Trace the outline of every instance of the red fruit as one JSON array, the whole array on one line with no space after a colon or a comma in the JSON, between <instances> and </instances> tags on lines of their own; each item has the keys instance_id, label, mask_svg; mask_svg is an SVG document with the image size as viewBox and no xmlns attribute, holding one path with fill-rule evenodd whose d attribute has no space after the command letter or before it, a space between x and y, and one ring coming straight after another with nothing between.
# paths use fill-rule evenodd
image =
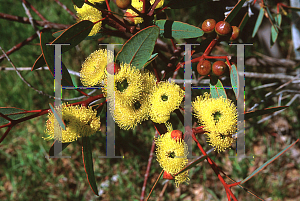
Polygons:
<instances>
[{"instance_id":1,"label":"red fruit","mask_svg":"<svg viewBox=\"0 0 300 201\"><path fill-rule=\"evenodd\" d=\"M110 62L107 66L107 72L112 75L117 73L120 69L120 66L116 63L111 62L111 64Z\"/></svg>"},{"instance_id":2,"label":"red fruit","mask_svg":"<svg viewBox=\"0 0 300 201\"><path fill-rule=\"evenodd\" d=\"M171 138L177 141L177 139L183 139L183 133L181 131L177 130L173 130L171 133Z\"/></svg>"},{"instance_id":3,"label":"red fruit","mask_svg":"<svg viewBox=\"0 0 300 201\"><path fill-rule=\"evenodd\" d=\"M240 29L238 27L234 26L232 26L232 34L230 38L231 41L236 40L238 38Z\"/></svg>"},{"instance_id":4,"label":"red fruit","mask_svg":"<svg viewBox=\"0 0 300 201\"><path fill-rule=\"evenodd\" d=\"M127 9L130 4L131 4L131 0L116 0L116 5L121 9Z\"/></svg>"},{"instance_id":5,"label":"red fruit","mask_svg":"<svg viewBox=\"0 0 300 201\"><path fill-rule=\"evenodd\" d=\"M223 75L227 68L228 68L227 64L223 61L217 61L213 63L212 68L213 73L217 76L219 76Z\"/></svg>"},{"instance_id":6,"label":"red fruit","mask_svg":"<svg viewBox=\"0 0 300 201\"><path fill-rule=\"evenodd\" d=\"M218 35L224 36L229 34L232 33L232 28L228 22L224 21L221 21L217 23L215 27L215 30Z\"/></svg>"},{"instance_id":7,"label":"red fruit","mask_svg":"<svg viewBox=\"0 0 300 201\"><path fill-rule=\"evenodd\" d=\"M214 31L216 25L216 21L213 19L206 19L202 24L202 30L206 33L212 33L210 32Z\"/></svg>"},{"instance_id":8,"label":"red fruit","mask_svg":"<svg viewBox=\"0 0 300 201\"><path fill-rule=\"evenodd\" d=\"M204 60L200 61L197 65L197 70L200 75L204 76L208 75L211 71L211 62L207 60Z\"/></svg>"},{"instance_id":9,"label":"red fruit","mask_svg":"<svg viewBox=\"0 0 300 201\"><path fill-rule=\"evenodd\" d=\"M165 171L164 170L163 179L167 179L172 180L175 178L173 177L171 177L173 176L169 173Z\"/></svg>"}]
</instances>

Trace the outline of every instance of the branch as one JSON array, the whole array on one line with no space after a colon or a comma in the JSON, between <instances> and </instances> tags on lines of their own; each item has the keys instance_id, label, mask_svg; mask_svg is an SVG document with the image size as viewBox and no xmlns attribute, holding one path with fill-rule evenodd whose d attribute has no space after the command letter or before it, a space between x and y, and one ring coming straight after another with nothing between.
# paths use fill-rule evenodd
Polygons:
<instances>
[{"instance_id":1,"label":"branch","mask_svg":"<svg viewBox=\"0 0 300 201\"><path fill-rule=\"evenodd\" d=\"M55 0L55 2L59 5L65 10L75 19L77 19L77 16L70 10L62 3L58 0Z\"/></svg>"},{"instance_id":2,"label":"branch","mask_svg":"<svg viewBox=\"0 0 300 201\"><path fill-rule=\"evenodd\" d=\"M23 1L22 5L24 8L25 12L29 19L30 24L31 24L34 29L39 37L40 37L40 32L38 28L37 29L36 24L33 20L32 14L31 16L29 9L26 7L26 3L24 3L24 0Z\"/></svg>"},{"instance_id":3,"label":"branch","mask_svg":"<svg viewBox=\"0 0 300 201\"><path fill-rule=\"evenodd\" d=\"M28 5L43 21L49 21L45 19L47 18L44 18L42 14L33 6L26 0L22 0L23 2L24 3Z\"/></svg>"},{"instance_id":4,"label":"branch","mask_svg":"<svg viewBox=\"0 0 300 201\"><path fill-rule=\"evenodd\" d=\"M34 34L18 44L14 46L9 50L5 53L8 55L9 55L14 52L18 50L19 49L33 40L38 37L36 33ZM5 54L4 54L0 56L0 62L5 58ZM45 30L44 28L42 31Z\"/></svg>"},{"instance_id":5,"label":"branch","mask_svg":"<svg viewBox=\"0 0 300 201\"><path fill-rule=\"evenodd\" d=\"M39 26L41 26L45 28L50 28L62 30L60 29L66 29L70 27L70 25L60 24L46 21L42 21L32 20ZM15 21L26 24L30 24L29 18L25 17L16 16L8 14L2 13L0 13L0 18L12 21Z\"/></svg>"}]
</instances>

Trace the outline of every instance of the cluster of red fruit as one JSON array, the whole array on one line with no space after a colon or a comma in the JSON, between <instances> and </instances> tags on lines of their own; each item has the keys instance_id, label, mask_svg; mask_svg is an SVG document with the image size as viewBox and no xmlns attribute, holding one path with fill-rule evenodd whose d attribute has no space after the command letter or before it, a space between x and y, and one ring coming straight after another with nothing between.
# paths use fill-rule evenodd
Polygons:
<instances>
[{"instance_id":1,"label":"cluster of red fruit","mask_svg":"<svg viewBox=\"0 0 300 201\"><path fill-rule=\"evenodd\" d=\"M205 76L211 73L211 70L213 74L217 76L220 76L224 74L228 68L227 64L223 61L217 61L212 64L214 65L211 65L211 62L207 60L203 60L199 62L197 66L197 70L200 75Z\"/></svg>"},{"instance_id":2,"label":"cluster of red fruit","mask_svg":"<svg viewBox=\"0 0 300 201\"><path fill-rule=\"evenodd\" d=\"M206 19L202 24L202 29L206 34L210 34L214 31L218 34L219 38L229 38L230 35L230 40L232 41L237 39L239 35L239 28L235 26L231 26L228 22L224 21L221 21L217 23L214 19ZM214 75L219 76L220 76L224 74L228 68L227 64L223 61L217 61L212 64L211 66L211 62L207 60L203 60L199 62L197 66L197 70L200 75L205 76L211 73L211 70Z\"/></svg>"},{"instance_id":3,"label":"cluster of red fruit","mask_svg":"<svg viewBox=\"0 0 300 201\"><path fill-rule=\"evenodd\" d=\"M237 39L239 35L239 28L235 26L231 26L228 22L224 21L219 21L217 24L216 21L213 19L206 19L202 24L202 30L206 33L208 34L213 32L214 31L220 36L228 36L228 38L231 34L230 40L232 41Z\"/></svg>"}]
</instances>

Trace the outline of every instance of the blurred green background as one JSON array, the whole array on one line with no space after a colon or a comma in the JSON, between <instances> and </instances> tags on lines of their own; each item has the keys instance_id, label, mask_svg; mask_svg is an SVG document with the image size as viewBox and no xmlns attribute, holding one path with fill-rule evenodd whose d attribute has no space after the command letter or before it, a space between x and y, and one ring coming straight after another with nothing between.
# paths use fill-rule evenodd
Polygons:
<instances>
[{"instance_id":1,"label":"blurred green background","mask_svg":"<svg viewBox=\"0 0 300 201\"><path fill-rule=\"evenodd\" d=\"M83 166L81 152L81 140L70 145L62 154L73 157L69 159L45 159L52 142L43 140L46 119L46 115L34 119L15 126L0 145L0 200L139 200L149 155L155 130L151 122L147 121L140 125L134 130L126 131L120 130L116 125L116 155L124 155L125 159L97 159L105 154L106 146L105 124L106 119L105 111L101 113L101 132L91 137L93 151L95 175L100 193L100 197L95 196L89 186ZM264 123L256 124L261 117L252 119L246 122L246 127L250 127L246 132L246 155L251 157L240 161L228 157L236 155L234 149L218 154L214 152L210 155L227 175L237 181L241 180L285 147L300 137L299 128L299 98L288 109ZM280 157L258 175L245 183L244 187L266 200L300 200L300 165L294 156L299 156L299 143L292 149ZM205 161L190 170L190 185L182 184L178 189L171 180L166 189L163 189L164 183L160 180L149 200L227 200L224 188ZM46 109L54 100L39 94L21 81L15 71L2 70L0 74L0 107L15 107L29 110ZM217 21L224 19L225 2L208 2L192 8L173 10L166 10L169 19L181 21L200 27L202 22L208 18L213 18ZM18 43L35 33L31 25L0 19L0 46L6 51ZM73 24L77 21L53 0L45 1L29 0L48 21L64 24ZM68 68L78 72L81 64L87 56L98 48L97 41L83 41L80 45L63 55L63 61ZM255 89L255 87L268 83L281 81L249 78L246 77L245 98L247 110L255 104L261 101L269 91L274 91L274 87ZM16 67L31 67L41 52L38 38L9 56ZM53 78L48 70L42 71L21 71L22 76L35 88L53 96ZM254 44L245 49L246 56L252 56L254 51L264 53L257 37L251 38L256 16L252 16L239 42ZM288 55L291 41L290 15L283 17L282 29L278 40L284 55ZM20 1L2 1L0 3L0 12L18 16L27 17ZM146 189L146 197L161 170L154 156ZM234 187L233 192L239 200L259 200L238 187ZM234 46L222 45L215 49L215 55L237 54ZM277 97L268 100L261 104L258 109L277 106ZM183 127L176 115L172 113L171 120L174 129L179 129L183 131ZM269 73L269 69L250 66L246 66L245 71ZM125 40L114 37L107 37L100 43L124 43ZM71 98L80 94L75 91L66 89L63 93L63 98ZM61 0L68 8L74 12L72 0ZM212 148L205 142L205 137L201 136L200 141L206 151ZM286 95L282 100L282 106L289 102L293 95ZM1 62L0 67L11 67L10 63L5 59ZM201 155L194 145L193 150L193 155ZM71 75L74 81L80 84L78 77ZM112 10L119 12L115 5L111 2ZM231 25L238 25L241 15ZM31 10L34 19L40 20L38 16ZM159 68L163 66L162 60L158 59ZM0 136L4 133L6 129L0 129ZM178 77L182 77L183 73L181 68L180 73ZM163 39L166 43L171 44L169 40Z\"/></svg>"}]
</instances>

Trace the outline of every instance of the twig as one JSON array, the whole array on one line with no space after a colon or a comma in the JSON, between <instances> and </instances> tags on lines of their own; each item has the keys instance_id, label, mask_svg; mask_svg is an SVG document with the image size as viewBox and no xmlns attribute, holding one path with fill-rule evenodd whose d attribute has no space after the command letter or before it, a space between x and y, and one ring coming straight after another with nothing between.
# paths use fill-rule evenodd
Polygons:
<instances>
[{"instance_id":1,"label":"twig","mask_svg":"<svg viewBox=\"0 0 300 201\"><path fill-rule=\"evenodd\" d=\"M151 16L152 16L154 12L156 7L159 3L161 0L155 0L154 4L152 5L151 5L149 13L146 15Z\"/></svg>"},{"instance_id":2,"label":"twig","mask_svg":"<svg viewBox=\"0 0 300 201\"><path fill-rule=\"evenodd\" d=\"M0 71L9 71L13 70L14 72L17 68L18 71L31 71L32 67L16 67L16 69L15 68L5 67L0 67ZM66 99L62 99L60 100L67 101L79 100L85 98L87 97L85 96L81 96L79 97ZM77 72L69 69L67 69L69 73L78 77L80 77L80 73ZM34 70L49 70L48 66L44 67L41 67L37 69ZM88 95L90 95L96 92L96 89L94 89L94 90L88 93ZM51 96L49 97L54 98L53 96L49 95L47 96Z\"/></svg>"},{"instance_id":3,"label":"twig","mask_svg":"<svg viewBox=\"0 0 300 201\"><path fill-rule=\"evenodd\" d=\"M16 67L18 71L31 71L32 67ZM0 71L11 71L11 70L15 71L15 69L10 67L0 67ZM69 69L67 69L69 73L70 74L74 75L78 77L80 77L80 73L77 72ZM46 67L40 67L34 70L49 70L48 66L44 66Z\"/></svg>"},{"instance_id":4,"label":"twig","mask_svg":"<svg viewBox=\"0 0 300 201\"><path fill-rule=\"evenodd\" d=\"M26 0L22 0L23 2L24 3L28 5L43 21L49 21L45 19L47 18L43 17L43 16L39 11Z\"/></svg>"},{"instance_id":5,"label":"twig","mask_svg":"<svg viewBox=\"0 0 300 201\"><path fill-rule=\"evenodd\" d=\"M48 96L48 98L52 98L54 99L55 97L45 93L42 91L36 89L30 84L25 80L18 70L8 56L2 48L0 45L0 48L7 59L11 64L15 70L18 75L25 84L40 94L46 96ZM74 99L60 99L63 100L67 101L71 100L75 100ZM81 99L81 96L80 98L76 98L75 101L77 99ZM84 97L86 97L85 95Z\"/></svg>"},{"instance_id":6,"label":"twig","mask_svg":"<svg viewBox=\"0 0 300 201\"><path fill-rule=\"evenodd\" d=\"M65 29L66 29L71 26L70 25L60 24L46 21L42 21L33 20L38 26L42 26L42 27L47 28L60 29L58 30ZM21 23L30 24L30 22L28 18L27 17L23 17L11 15L10 14L0 13L0 18L12 21L16 21Z\"/></svg>"},{"instance_id":7,"label":"twig","mask_svg":"<svg viewBox=\"0 0 300 201\"><path fill-rule=\"evenodd\" d=\"M258 121L257 124L263 123L264 122L277 115L283 111L285 110L280 110L278 111L277 111L270 115ZM298 95L297 93L292 99L292 100L289 101L286 105L286 106L290 106L298 97L300 97L299 93Z\"/></svg>"},{"instance_id":8,"label":"twig","mask_svg":"<svg viewBox=\"0 0 300 201\"><path fill-rule=\"evenodd\" d=\"M163 188L159 195L159 198L158 196L157 200L158 201L162 198L165 191L168 185L169 181L168 179L166 182L167 183L165 183Z\"/></svg>"},{"instance_id":9,"label":"twig","mask_svg":"<svg viewBox=\"0 0 300 201\"><path fill-rule=\"evenodd\" d=\"M36 32L39 37L40 37L40 32L38 28L37 29L36 24L33 20L32 15L31 15L29 10L26 5L26 1L24 0L23 1L22 5L25 11L25 12L29 19L29 21L32 26Z\"/></svg>"},{"instance_id":10,"label":"twig","mask_svg":"<svg viewBox=\"0 0 300 201\"><path fill-rule=\"evenodd\" d=\"M282 59L270 57L257 52L255 52L256 55L261 57L262 58L254 57L250 57L246 58L245 63L246 65L257 66L264 66L281 67L293 67L297 65L297 62L293 60L287 59Z\"/></svg>"},{"instance_id":11,"label":"twig","mask_svg":"<svg viewBox=\"0 0 300 201\"><path fill-rule=\"evenodd\" d=\"M152 145L149 156L146 172L144 176L144 181L142 189L141 198L140 196L140 201L143 201L144 199L146 187L147 182L149 175L151 164L153 158L153 154L155 146L155 142L153 139ZM155 133L155 138L157 138L158 134L157 130Z\"/></svg>"},{"instance_id":12,"label":"twig","mask_svg":"<svg viewBox=\"0 0 300 201\"><path fill-rule=\"evenodd\" d=\"M55 2L59 5L65 10L75 19L77 19L77 16L70 10L62 3L58 0L55 0Z\"/></svg>"},{"instance_id":13,"label":"twig","mask_svg":"<svg viewBox=\"0 0 300 201\"><path fill-rule=\"evenodd\" d=\"M241 75L242 77L244 73L245 73L245 77L253 78L270 79L277 79L286 80L290 80L295 78L295 76L286 75L282 74L274 74L262 73L248 72L239 72L240 77Z\"/></svg>"},{"instance_id":14,"label":"twig","mask_svg":"<svg viewBox=\"0 0 300 201\"><path fill-rule=\"evenodd\" d=\"M27 44L39 36L36 33L34 34L18 44L14 46L9 50L5 53L8 55L9 55L14 52L16 51ZM5 54L4 54L0 56L0 62L5 58ZM45 30L44 28L42 31Z\"/></svg>"}]
</instances>

